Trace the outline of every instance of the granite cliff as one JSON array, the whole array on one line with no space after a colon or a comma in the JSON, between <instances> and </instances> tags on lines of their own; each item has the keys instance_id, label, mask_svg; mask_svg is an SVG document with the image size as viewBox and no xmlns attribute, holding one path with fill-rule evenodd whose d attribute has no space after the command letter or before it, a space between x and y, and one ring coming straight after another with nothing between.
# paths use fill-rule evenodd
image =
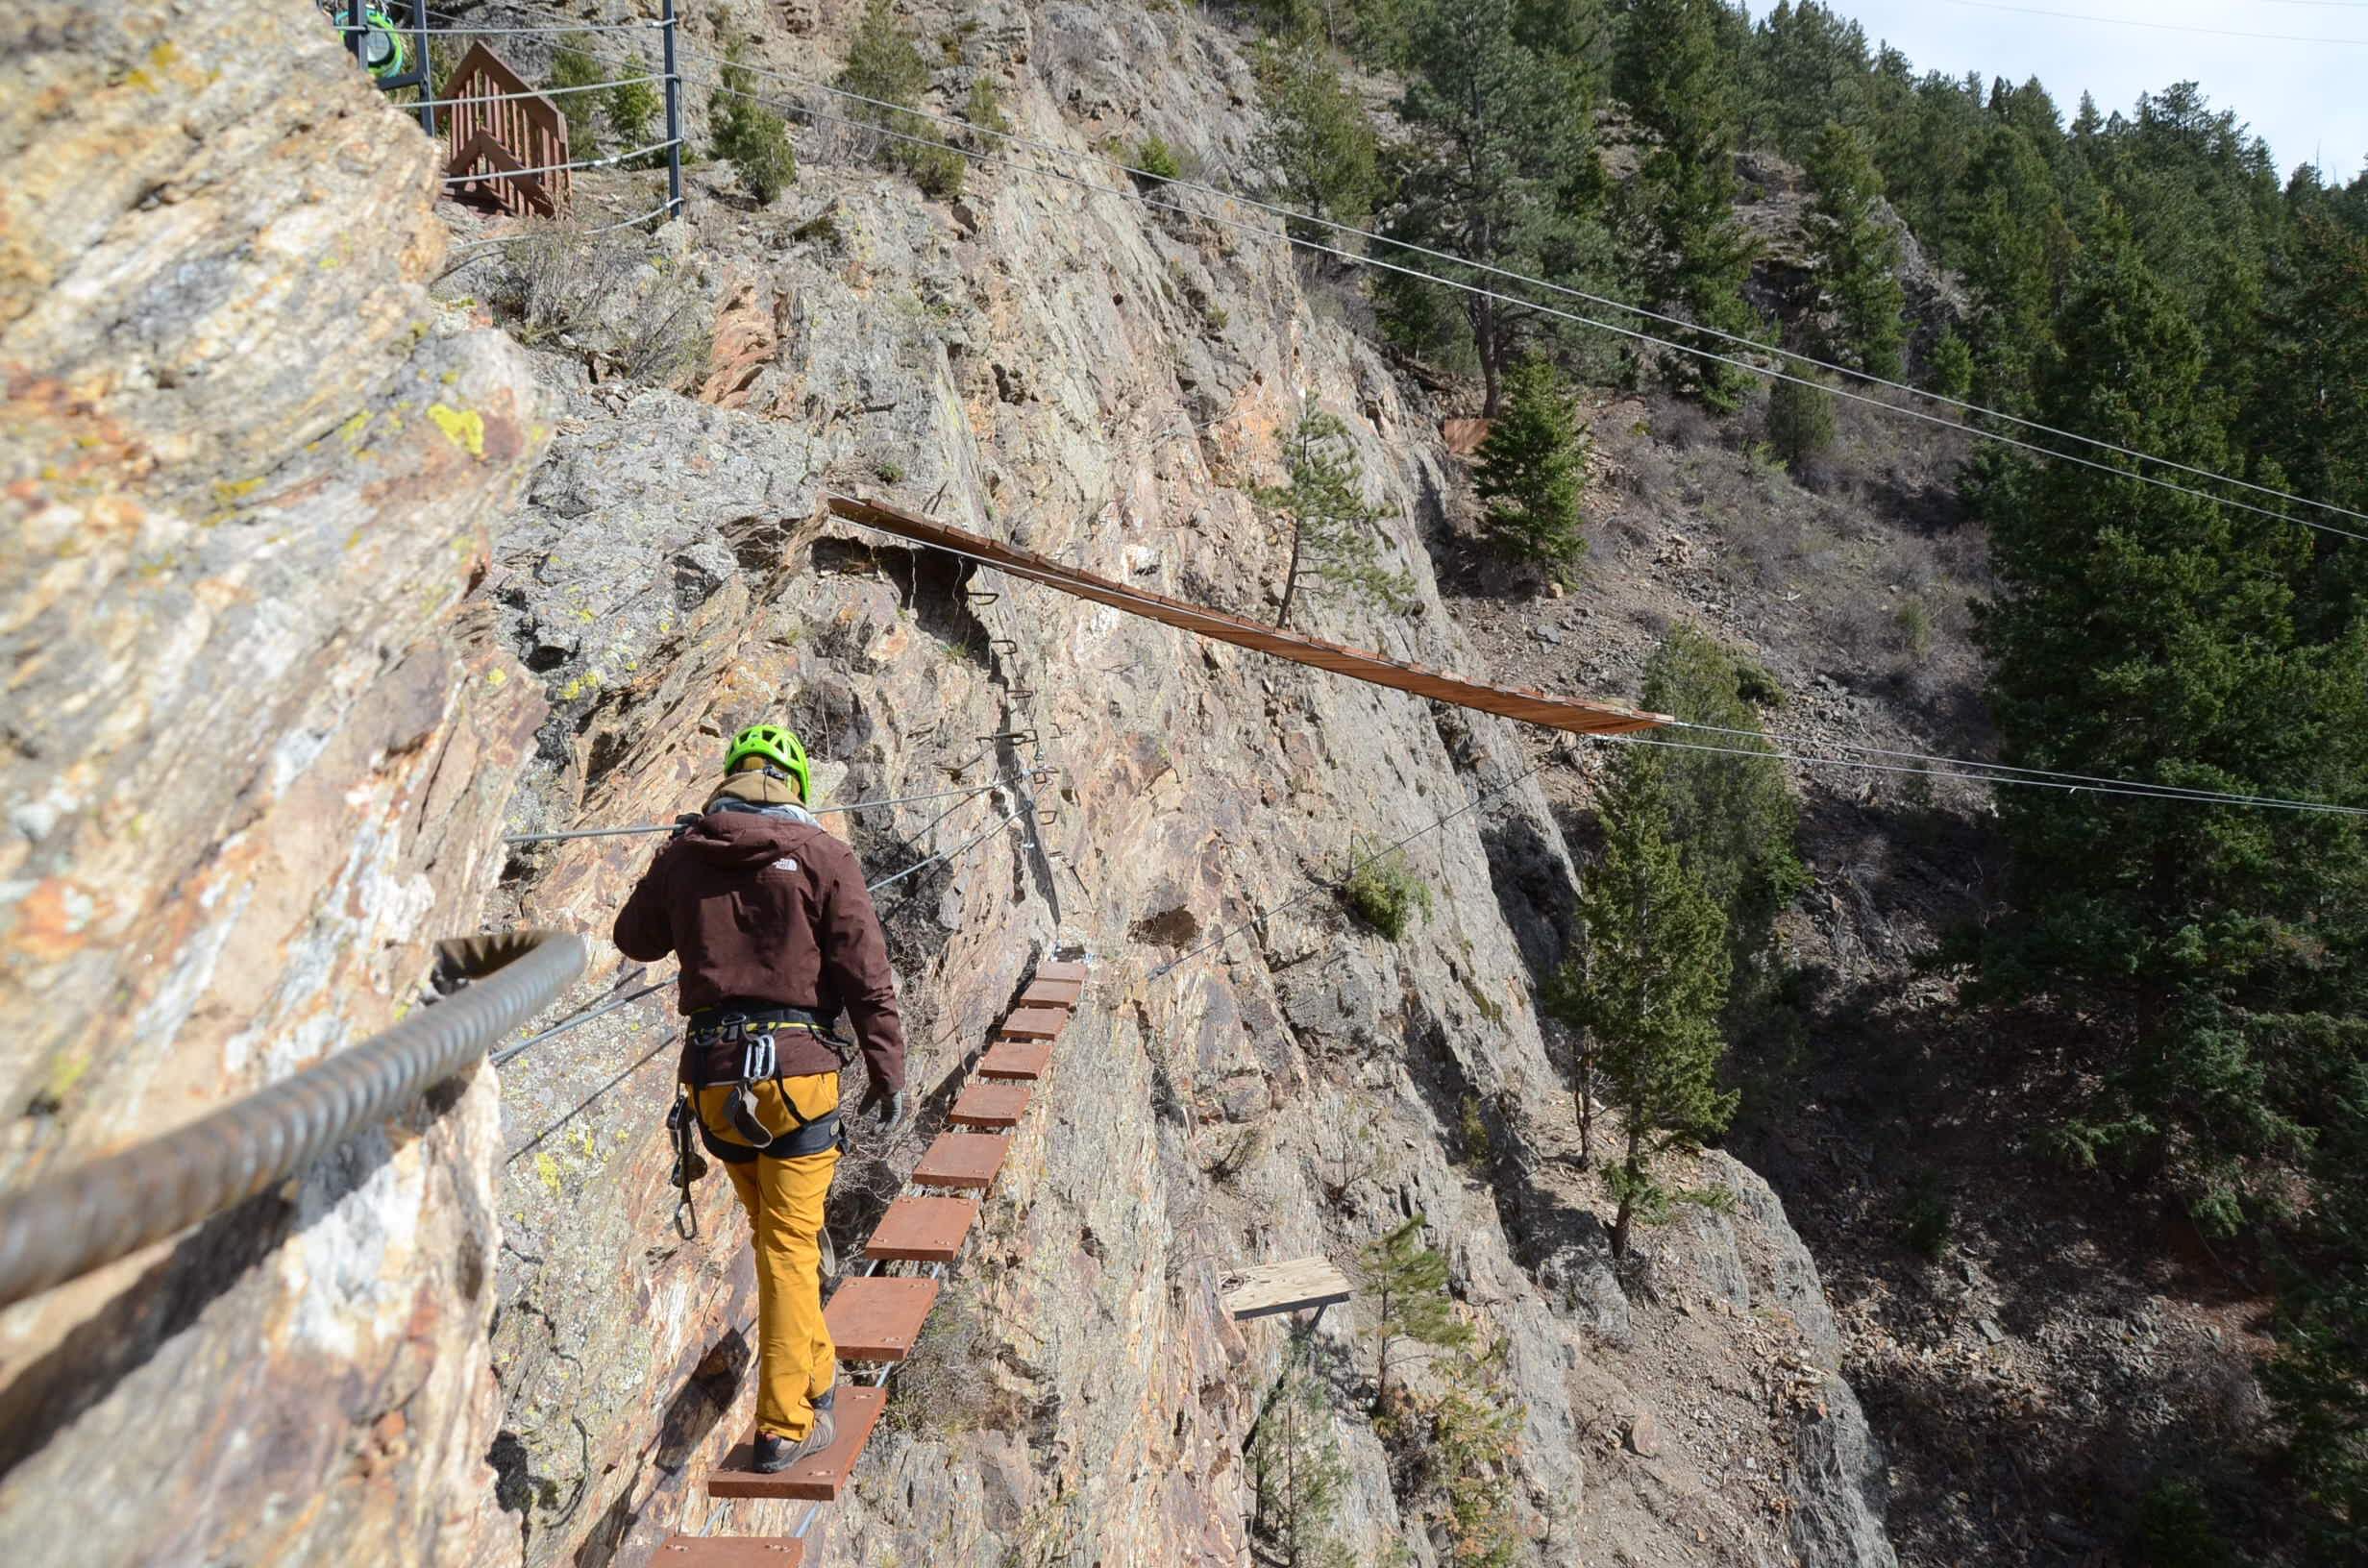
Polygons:
<instances>
[{"instance_id":1,"label":"granite cliff","mask_svg":"<svg viewBox=\"0 0 2368 1568\"><path fill-rule=\"evenodd\" d=\"M520 920L604 932L649 843L603 838L501 853L498 833L662 821L692 802L724 733L778 715L808 736L828 799L925 794L1041 768L1031 802L1014 791L836 819L877 876L970 845L883 894L927 1117L1039 955L1082 948L1096 973L1052 1081L817 1559L836 1564L1252 1561L1244 1450L1286 1347L1278 1326L1230 1323L1218 1286L1241 1262L1357 1249L1408 1214L1427 1217L1463 1311L1502 1348L1521 1561L1885 1564L1881 1465L1847 1384L1815 1267L1763 1182L1713 1153L1693 1180L1735 1200L1651 1234L1640 1267L1611 1266L1598 1181L1569 1161L1568 1096L1533 996L1570 922L1572 863L1531 741L1500 723L1215 646L823 521L826 493L866 490L1148 588L1256 613L1275 588L1280 553L1250 497L1303 406L1344 419L1416 595L1405 616L1323 610L1317 630L1457 670L1486 668L1441 599L1427 544L1465 477L1437 438L1440 412L1355 332L1339 285L1270 240L1032 174L978 168L951 204L820 135L779 204L750 211L721 167L694 169L686 216L656 233L567 237L600 280L530 353L498 332L528 263L494 246L446 275L425 141L352 75L304 8L234 0L224 35L274 40L266 79L164 37L171 7L34 8L12 45L0 141L43 178L0 196L0 362L9 378L8 507L27 544L7 565L11 832L4 844L12 1180L264 1082L385 1021L417 982L420 938ZM672 1530L781 1530L786 1505L708 1503L695 1482L744 1424L751 1286L736 1214L710 1180L695 1238L676 1230L661 1125L670 1054L662 994L475 1075L282 1195L8 1314L0 1531L62 1561L641 1562ZM935 99L992 77L1016 129L1066 146L1154 133L1214 166L1249 159L1257 102L1237 42L1193 12L1006 3L908 13L944 49ZM1347 1473L1337 1531L1358 1560L1450 1561L1437 1484L1368 1421L1370 1307L1330 1312L1315 1344ZM1436 901L1395 943L1351 920L1328 889L1350 849L1431 828L1409 848ZM685 31L810 71L840 48L854 7L706 10ZM637 378L599 347L665 301L696 301L697 354ZM846 1166L832 1229L851 1244L921 1143L908 1139ZM604 992L620 965L604 943L578 1003Z\"/></svg>"}]
</instances>

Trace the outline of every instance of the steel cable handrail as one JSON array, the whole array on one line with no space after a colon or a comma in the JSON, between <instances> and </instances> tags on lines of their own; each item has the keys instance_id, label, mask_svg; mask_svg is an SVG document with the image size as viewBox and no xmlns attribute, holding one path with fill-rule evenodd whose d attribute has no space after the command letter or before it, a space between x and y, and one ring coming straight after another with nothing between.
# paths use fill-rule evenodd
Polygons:
<instances>
[{"instance_id":1,"label":"steel cable handrail","mask_svg":"<svg viewBox=\"0 0 2368 1568\"><path fill-rule=\"evenodd\" d=\"M219 1213L287 1177L358 1129L382 1122L411 1104L422 1091L474 1063L493 1041L542 1009L583 968L584 939L571 932L527 931L496 945L463 991L346 1051L180 1128L0 1196L0 1308L68 1281Z\"/></svg>"}]
</instances>

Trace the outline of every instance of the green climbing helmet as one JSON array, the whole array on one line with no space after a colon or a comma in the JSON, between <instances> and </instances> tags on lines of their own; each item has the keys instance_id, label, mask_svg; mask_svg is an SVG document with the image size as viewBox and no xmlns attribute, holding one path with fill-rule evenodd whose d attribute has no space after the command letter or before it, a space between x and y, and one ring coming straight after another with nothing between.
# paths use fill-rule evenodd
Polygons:
<instances>
[{"instance_id":1,"label":"green climbing helmet","mask_svg":"<svg viewBox=\"0 0 2368 1568\"><path fill-rule=\"evenodd\" d=\"M787 728L771 724L757 724L747 727L735 736L728 749L725 764L726 774L732 773L747 757L754 756L766 759L795 779L802 802L812 797L811 771L806 753L798 736Z\"/></svg>"}]
</instances>

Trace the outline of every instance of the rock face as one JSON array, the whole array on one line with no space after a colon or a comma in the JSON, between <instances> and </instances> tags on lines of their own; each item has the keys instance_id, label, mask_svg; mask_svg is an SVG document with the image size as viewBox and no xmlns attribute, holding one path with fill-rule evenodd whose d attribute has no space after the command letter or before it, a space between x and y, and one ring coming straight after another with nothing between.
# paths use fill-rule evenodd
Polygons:
<instances>
[{"instance_id":1,"label":"rock face","mask_svg":"<svg viewBox=\"0 0 2368 1568\"><path fill-rule=\"evenodd\" d=\"M445 254L426 140L350 69L311 7L232 0L198 16L163 3L90 8L32 0L0 18L0 663L6 671L0 852L0 1180L17 1184L163 1128L308 1064L390 1020L419 981L424 939L472 929L493 873L493 832L542 712L540 698L464 590L485 565L487 534L538 457L538 392L505 338L446 322L422 287ZM11 1311L0 1326L0 1536L23 1562L459 1561L432 1544L489 1508L486 1318L495 1265L493 1085L486 1079L442 1091L432 1106L193 1233Z\"/></svg>"},{"instance_id":2,"label":"rock face","mask_svg":"<svg viewBox=\"0 0 2368 1568\"><path fill-rule=\"evenodd\" d=\"M928 793L1043 764L1043 824L989 831L1017 794L837 818L877 876L970 845L881 897L912 1027L925 1125L1033 961L1056 945L1089 949L1097 977L965 1257L813 1561L1166 1563L1248 1561L1246 1441L1286 1343L1280 1326L1226 1321L1217 1286L1235 1263L1320 1253L1343 1260L1406 1214L1424 1213L1524 1409L1516 1490L1524 1561L1589 1560L1880 1563L1866 1450L1822 1436L1856 1410L1830 1369L1835 1346L1813 1268L1766 1188L1726 1161L1736 1212L1656 1238L1650 1285L1622 1287L1591 1213L1601 1188L1562 1183L1564 1099L1532 999L1534 965L1568 934L1570 866L1525 738L1498 723L1241 653L820 519L828 491L876 494L1151 589L1268 615L1284 555L1246 495L1278 477L1277 441L1306 403L1345 418L1421 607L1404 618L1321 607L1317 631L1467 671L1478 666L1434 593L1424 537L1451 482L1433 407L1416 404L1278 242L1023 172L974 167L958 205L934 204L824 134L801 140L802 181L773 210L747 216L700 170L687 218L649 246L659 274L696 273L716 315L709 367L678 392L591 383L580 353L540 358L569 407L487 586L553 704L513 827L659 821L694 803L725 734L764 717L794 723L833 769L826 801ZM703 1194L700 1237L676 1232L657 1124L669 1092L669 1016L656 1000L540 1046L504 1071L506 1246L494 1343L507 1411L495 1458L530 1562L641 1561L668 1530L783 1531L799 1510L698 1499L692 1482L745 1427L750 1288L738 1219L720 1185ZM949 38L936 102L991 77L1018 132L1065 146L1157 132L1214 167L1239 167L1256 129L1238 54L1194 16L1109 6L912 9L919 36ZM1371 1306L1328 1313L1318 1352L1344 1386L1337 1430L1351 1478L1334 1528L1358 1559L1443 1560L1434 1494L1404 1486L1369 1422ZM522 853L505 886L517 917L602 929L650 853L647 841L604 838ZM1431 828L1408 851L1439 900L1395 944L1353 922L1330 890L1352 850ZM844 1250L866 1231L920 1139L843 1165L831 1219ZM822 5L775 63L811 73L860 8ZM1647 1395L1661 1434L1644 1456L1622 1441ZM754 12L694 18L779 42ZM450 286L496 294L496 261Z\"/></svg>"},{"instance_id":3,"label":"rock face","mask_svg":"<svg viewBox=\"0 0 2368 1568\"><path fill-rule=\"evenodd\" d=\"M1733 1212L1690 1216L1615 1271L1533 992L1570 927L1571 865L1528 737L1493 722L1218 646L822 521L827 493L867 490L1153 590L1270 615L1284 553L1250 500L1304 406L1345 419L1416 610L1312 609L1319 634L1480 674L1438 595L1424 540L1458 483L1425 404L1346 326L1338 283L1190 191L1179 214L1023 170L975 168L958 204L931 203L846 136L802 138L800 184L771 210L747 211L716 165L693 171L689 214L654 239L621 232L624 286L535 355L539 405L511 351L427 313L415 283L438 263L422 145L333 57L308 10L234 4L217 36L270 59L261 83L163 51L161 6L88 17L38 4L0 129L107 199L88 218L62 181L2 193L0 356L33 436L9 455L9 503L38 549L5 562L12 688L8 862L10 1070L37 1114L11 1127L15 1175L128 1136L118 1105L179 1115L281 1074L389 1016L421 937L478 918L497 830L660 822L697 800L726 734L762 717L795 724L822 757L826 804L1007 781L998 791L835 818L884 889L925 1127L1032 965L1053 948L1087 950L1096 978L849 1495L828 1512L808 1562L1237 1564L1252 1560L1246 1443L1286 1352L1284 1325L1229 1321L1219 1286L1236 1264L1359 1249L1421 1213L1518 1412L1507 1474L1520 1561L1879 1563L1865 1446L1838 1432L1814 1269L1757 1179L1713 1155L1688 1185L1733 1187ZM708 1503L695 1482L746 1426L752 1292L743 1228L719 1177L681 1216L665 1183L672 1022L660 996L538 1045L263 1205L11 1314L0 1528L45 1560L641 1563L670 1531L778 1532L801 1517L785 1505ZM1242 51L1191 10L1005 3L909 8L946 103L991 77L1018 131L1076 150L1154 132L1215 167L1242 167L1258 126ZM1312 1342L1348 1479L1332 1530L1358 1560L1446 1561L1439 1484L1370 1422L1374 1303L1332 1311ZM484 915L604 934L653 841L608 837L520 850ZM586 341L687 278L715 320L704 364L660 387L618 383ZM859 7L703 7L686 33L701 53L728 26L784 69L817 71ZM1399 838L1435 902L1396 943L1352 920L1335 891L1352 855ZM923 1146L916 1136L843 1164L830 1225L849 1249ZM191 72L170 135L116 98L168 69ZM500 298L510 263L494 254L450 278L448 297ZM140 1471L169 1482L95 1526L61 1497L132 1496ZM486 557L459 548L534 471ZM207 733L202 755L169 745L182 716ZM622 968L604 947L581 999Z\"/></svg>"}]
</instances>

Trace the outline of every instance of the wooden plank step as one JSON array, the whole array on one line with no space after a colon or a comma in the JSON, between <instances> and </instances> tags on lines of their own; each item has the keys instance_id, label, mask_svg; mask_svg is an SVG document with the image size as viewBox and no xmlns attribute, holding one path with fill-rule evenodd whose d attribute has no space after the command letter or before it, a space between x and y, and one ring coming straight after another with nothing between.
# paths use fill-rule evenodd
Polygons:
<instances>
[{"instance_id":1,"label":"wooden plank step","mask_svg":"<svg viewBox=\"0 0 2368 1568\"><path fill-rule=\"evenodd\" d=\"M841 1380L835 1403L836 1438L828 1449L781 1472L767 1476L753 1470L753 1435L733 1449L706 1481L707 1493L712 1497L791 1499L826 1502L836 1501L871 1434L886 1400L885 1388L853 1384Z\"/></svg>"},{"instance_id":2,"label":"wooden plank step","mask_svg":"<svg viewBox=\"0 0 2368 1568\"><path fill-rule=\"evenodd\" d=\"M804 1542L787 1537L690 1536L676 1534L663 1543L651 1560L652 1568L795 1568L804 1560Z\"/></svg>"},{"instance_id":3,"label":"wooden plank step","mask_svg":"<svg viewBox=\"0 0 2368 1568\"><path fill-rule=\"evenodd\" d=\"M1073 961L1055 961L1040 964L1034 973L1033 978L1038 981L1063 981L1082 984L1088 977L1088 968L1084 963Z\"/></svg>"},{"instance_id":4,"label":"wooden plank step","mask_svg":"<svg viewBox=\"0 0 2368 1568\"><path fill-rule=\"evenodd\" d=\"M1001 1034L1025 1040L1049 1040L1057 1037L1070 1019L1067 1011L1052 1008L1022 1007L1014 1010L1006 1018L1001 1027Z\"/></svg>"},{"instance_id":5,"label":"wooden plank step","mask_svg":"<svg viewBox=\"0 0 2368 1568\"><path fill-rule=\"evenodd\" d=\"M911 1181L917 1185L981 1190L990 1187L1011 1146L1009 1139L990 1134L941 1133L913 1170Z\"/></svg>"},{"instance_id":6,"label":"wooden plank step","mask_svg":"<svg viewBox=\"0 0 2368 1568\"><path fill-rule=\"evenodd\" d=\"M1016 1126L1027 1107L1032 1091L1026 1084L974 1081L968 1085L949 1112L949 1123L958 1126L999 1129Z\"/></svg>"},{"instance_id":7,"label":"wooden plank step","mask_svg":"<svg viewBox=\"0 0 2368 1568\"><path fill-rule=\"evenodd\" d=\"M1019 996L1017 1005L1023 1007L1053 1007L1073 1010L1077 1004L1082 991L1081 982L1046 980L1040 977L1031 982Z\"/></svg>"},{"instance_id":8,"label":"wooden plank step","mask_svg":"<svg viewBox=\"0 0 2368 1568\"><path fill-rule=\"evenodd\" d=\"M1225 1281L1223 1299L1228 1312L1238 1321L1347 1300L1352 1293L1351 1283L1329 1260L1319 1257L1261 1264L1239 1270Z\"/></svg>"},{"instance_id":9,"label":"wooden plank step","mask_svg":"<svg viewBox=\"0 0 2368 1568\"><path fill-rule=\"evenodd\" d=\"M1042 1077L1048 1066L1052 1049L1051 1042L997 1039L980 1059L976 1069L981 1078L1006 1080L1032 1080Z\"/></svg>"},{"instance_id":10,"label":"wooden plank step","mask_svg":"<svg viewBox=\"0 0 2368 1568\"><path fill-rule=\"evenodd\" d=\"M850 1279L841 1284L826 1309L826 1323L840 1359L886 1362L901 1361L909 1355L941 1286L934 1279L876 1275Z\"/></svg>"},{"instance_id":11,"label":"wooden plank step","mask_svg":"<svg viewBox=\"0 0 2368 1568\"><path fill-rule=\"evenodd\" d=\"M865 1257L884 1261L905 1260L928 1262L952 1262L980 1209L975 1199L909 1195L897 1198L888 1208L866 1245Z\"/></svg>"}]
</instances>

